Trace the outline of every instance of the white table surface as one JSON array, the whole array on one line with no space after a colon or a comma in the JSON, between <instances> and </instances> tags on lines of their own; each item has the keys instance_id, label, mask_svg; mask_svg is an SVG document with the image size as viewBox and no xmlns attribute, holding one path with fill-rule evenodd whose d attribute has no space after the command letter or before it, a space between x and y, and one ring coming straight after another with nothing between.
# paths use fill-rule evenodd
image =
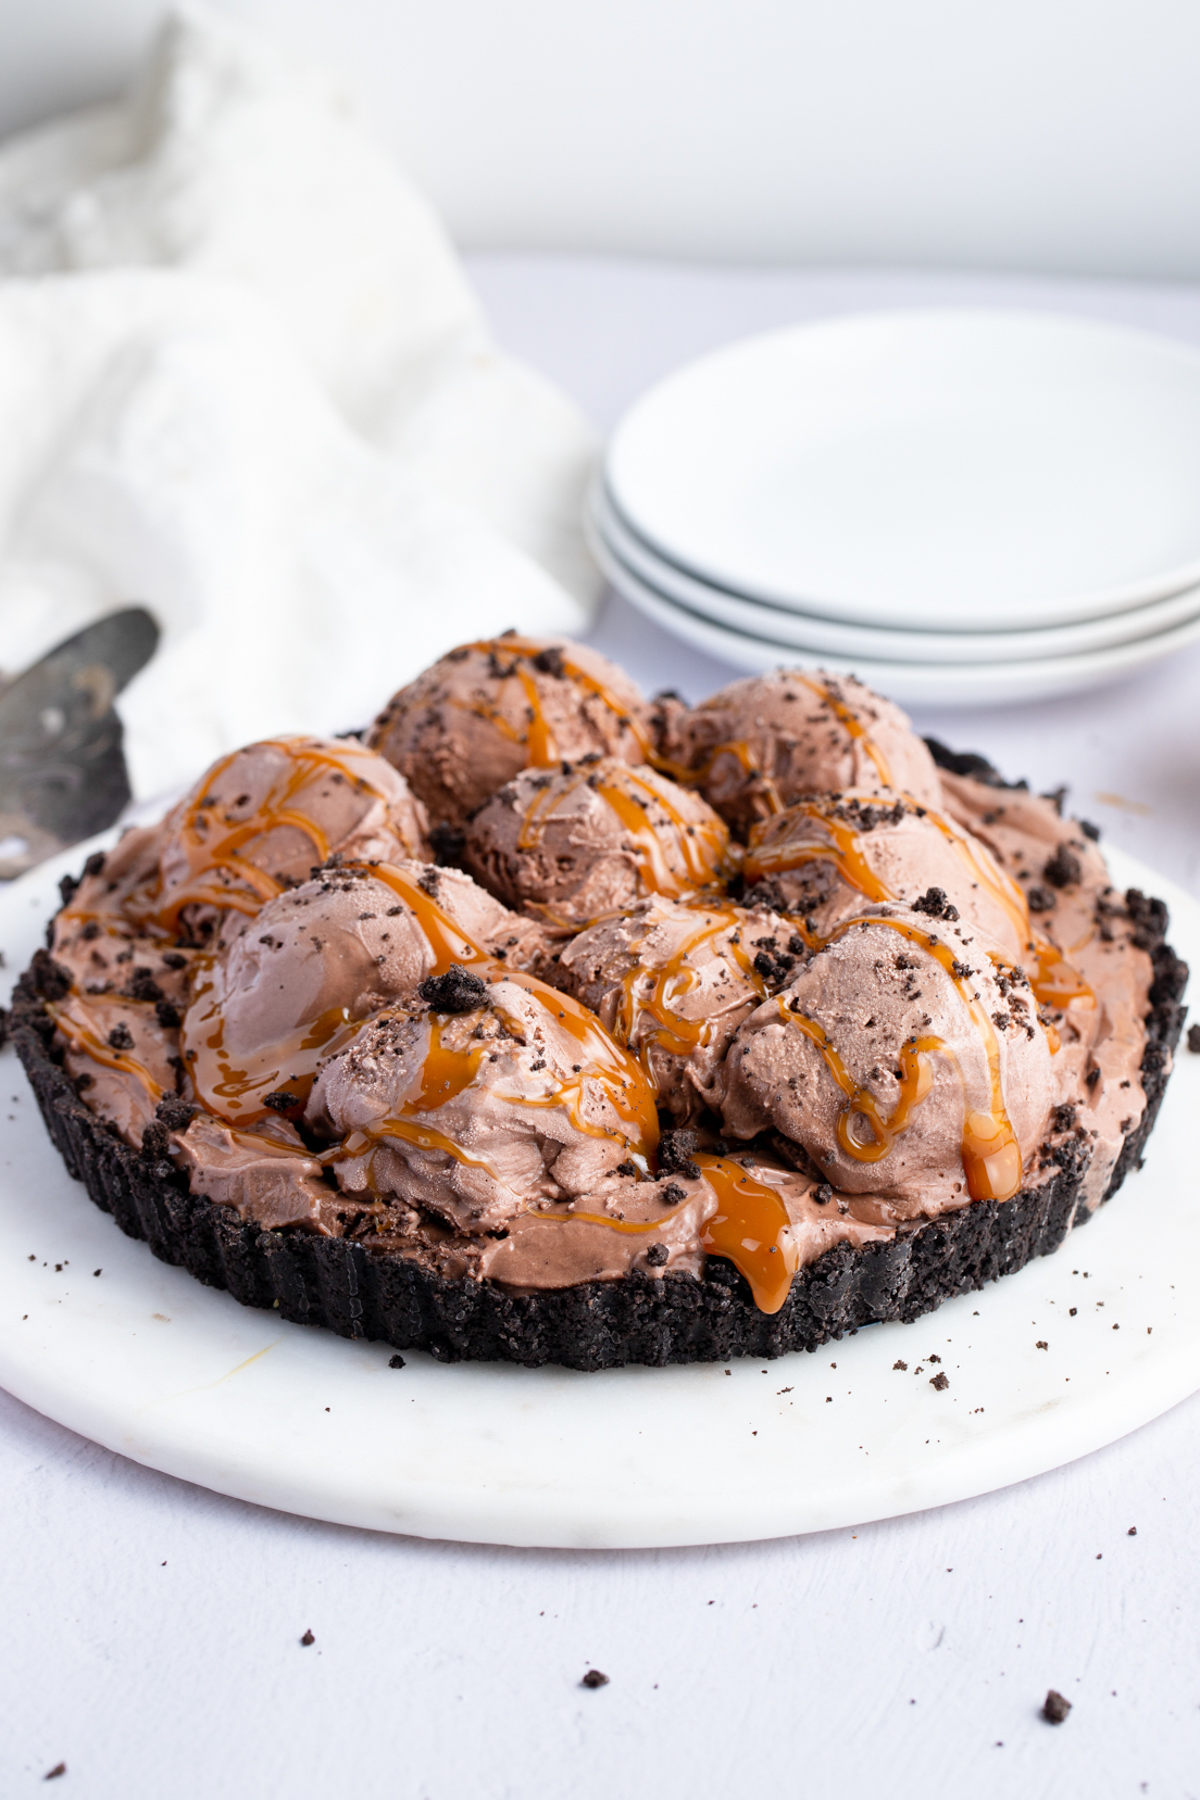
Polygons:
<instances>
[{"instance_id":1,"label":"white table surface","mask_svg":"<svg viewBox=\"0 0 1200 1800\"><path fill-rule=\"evenodd\" d=\"M1197 1657L1200 1396L1107 1450L1058 1472L976 1501L879 1525L742 1547L612 1554L518 1551L409 1540L307 1522L216 1496L104 1452L0 1394L0 1518L4 1545L0 1793L19 1796L65 1760L61 1793L92 1797L356 1796L356 1800L684 1799L761 1793L861 1797L1200 1796L1200 1672ZM1142 324L1200 343L1200 290L959 276L714 270L492 257L472 264L501 339L560 381L605 428L650 379L703 350L750 331L849 308L958 300L1045 306ZM921 715L916 723L1044 788L1070 783L1070 804L1143 859L1200 893L1200 648L1121 685L1057 705ZM592 636L651 688L668 684L697 699L730 676L612 599ZM1049 1685L1075 1705L1059 1729L1036 1716ZM577 1686L590 1665L611 1676L598 1691Z\"/></svg>"}]
</instances>

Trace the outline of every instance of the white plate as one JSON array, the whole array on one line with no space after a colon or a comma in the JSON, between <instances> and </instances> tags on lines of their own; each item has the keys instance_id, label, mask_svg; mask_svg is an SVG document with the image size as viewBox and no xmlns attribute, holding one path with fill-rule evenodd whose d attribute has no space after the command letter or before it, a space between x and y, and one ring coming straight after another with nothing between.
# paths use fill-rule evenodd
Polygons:
<instances>
[{"instance_id":1,"label":"white plate","mask_svg":"<svg viewBox=\"0 0 1200 1800\"><path fill-rule=\"evenodd\" d=\"M968 664L884 662L861 656L846 658L815 649L807 656L800 647L732 629L701 616L660 593L625 567L590 524L586 533L591 550L612 586L639 610L669 632L714 657L746 672L758 673L803 661L816 662L830 671L851 674L904 705L970 706L1028 701L1090 689L1154 662L1200 639L1200 618L1139 642L1077 656L1015 662L983 659Z\"/></svg>"},{"instance_id":2,"label":"white plate","mask_svg":"<svg viewBox=\"0 0 1200 1800\"><path fill-rule=\"evenodd\" d=\"M875 1326L820 1352L771 1362L583 1374L495 1365L443 1366L415 1352L394 1372L387 1347L354 1343L247 1308L157 1260L91 1203L49 1144L13 1051L7 1051L0 1128L0 1382L19 1398L76 1431L142 1463L242 1499L336 1522L433 1537L546 1546L628 1547L745 1540L848 1525L977 1495L1061 1465L1131 1431L1200 1388L1200 1187L1192 1124L1200 1105L1200 1058L1181 1058L1142 1172L1059 1253L909 1326ZM26 877L0 896L0 940L18 969L39 942L59 874L82 861L87 845ZM1200 959L1200 906L1130 858L1111 853L1114 880L1165 896L1173 911L1172 940L1185 957ZM930 1386L932 1352L950 1383L941 1393Z\"/></svg>"},{"instance_id":3,"label":"white plate","mask_svg":"<svg viewBox=\"0 0 1200 1800\"><path fill-rule=\"evenodd\" d=\"M591 530L600 537L615 560L667 599L735 631L787 644L804 653L868 658L874 661L929 662L1032 661L1091 652L1151 637L1200 617L1200 586L1129 611L1071 625L1036 630L987 633L908 631L841 623L735 595L688 575L656 554L626 526L597 479L589 496Z\"/></svg>"},{"instance_id":4,"label":"white plate","mask_svg":"<svg viewBox=\"0 0 1200 1800\"><path fill-rule=\"evenodd\" d=\"M855 316L758 337L697 362L657 385L627 414L610 443L606 466L610 493L627 522L666 559L706 581L778 605L857 623L957 630L1044 626L1116 612L1200 584L1200 353L1143 332L1034 313L949 309Z\"/></svg>"}]
</instances>

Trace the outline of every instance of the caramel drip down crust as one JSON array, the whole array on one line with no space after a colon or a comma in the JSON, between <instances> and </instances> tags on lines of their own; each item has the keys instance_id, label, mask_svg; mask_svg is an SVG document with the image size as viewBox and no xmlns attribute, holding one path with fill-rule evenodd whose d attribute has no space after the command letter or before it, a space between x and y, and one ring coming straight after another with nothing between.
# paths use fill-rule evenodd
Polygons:
<instances>
[{"instance_id":1,"label":"caramel drip down crust","mask_svg":"<svg viewBox=\"0 0 1200 1800\"><path fill-rule=\"evenodd\" d=\"M782 1309L799 1263L799 1250L787 1211L779 1192L753 1177L734 1160L702 1153L695 1158L702 1173L718 1197L718 1210L705 1223L701 1241L706 1251L727 1258L749 1282L756 1307L770 1315Z\"/></svg>"},{"instance_id":2,"label":"caramel drip down crust","mask_svg":"<svg viewBox=\"0 0 1200 1800\"><path fill-rule=\"evenodd\" d=\"M735 1160L700 1152L695 1159L702 1176L716 1198L717 1207L702 1226L701 1243L705 1251L728 1260L748 1282L757 1309L771 1315L783 1307L800 1260L799 1246L787 1209L778 1191L753 1176ZM574 1209L555 1218L562 1225L575 1220L627 1234L660 1236L671 1215L655 1220L627 1221Z\"/></svg>"}]
</instances>

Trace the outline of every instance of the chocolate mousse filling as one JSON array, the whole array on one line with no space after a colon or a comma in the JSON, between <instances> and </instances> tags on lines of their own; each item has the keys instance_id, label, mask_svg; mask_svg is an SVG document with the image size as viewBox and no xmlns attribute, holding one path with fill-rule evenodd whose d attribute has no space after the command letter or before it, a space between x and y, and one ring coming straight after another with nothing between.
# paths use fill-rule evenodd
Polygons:
<instances>
[{"instance_id":1,"label":"chocolate mousse filling","mask_svg":"<svg viewBox=\"0 0 1200 1800\"><path fill-rule=\"evenodd\" d=\"M1113 891L1091 834L982 764L917 740L900 711L856 684L791 671L736 684L689 714L677 701L654 710L592 651L509 638L455 652L391 702L375 732L379 753L343 741L277 740L224 759L164 821L89 864L16 992L11 1029L54 1141L93 1199L158 1255L285 1317L442 1356L606 1366L783 1354L883 1319L911 1319L1052 1249L1114 1191L1142 1153L1169 1075L1187 971L1166 945L1162 903ZM469 874L429 863L428 811L463 828Z\"/></svg>"}]
</instances>

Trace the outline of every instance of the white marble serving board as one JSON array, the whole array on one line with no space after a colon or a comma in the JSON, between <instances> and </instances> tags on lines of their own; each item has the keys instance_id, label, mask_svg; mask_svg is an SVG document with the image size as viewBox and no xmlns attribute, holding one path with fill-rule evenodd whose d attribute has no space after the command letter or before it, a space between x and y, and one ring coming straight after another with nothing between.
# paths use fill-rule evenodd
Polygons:
<instances>
[{"instance_id":1,"label":"white marble serving board","mask_svg":"<svg viewBox=\"0 0 1200 1800\"><path fill-rule=\"evenodd\" d=\"M480 1364L442 1365L414 1351L393 1371L388 1347L351 1342L250 1309L161 1263L90 1203L49 1142L12 1049L0 1061L0 1384L42 1413L132 1459L227 1494L306 1516L419 1536L519 1545L612 1548L748 1540L860 1523L981 1494L1066 1463L1122 1436L1200 1388L1200 1182L1191 1134L1200 1105L1200 1059L1182 1052L1143 1172L1055 1255L909 1326L875 1326L818 1352L774 1361L591 1373ZM40 941L61 872L82 862L85 845L0 894L0 936L10 980ZM1163 895L1172 909L1172 943L1192 963L1200 959L1200 904L1125 855L1110 853L1114 881Z\"/></svg>"}]
</instances>

